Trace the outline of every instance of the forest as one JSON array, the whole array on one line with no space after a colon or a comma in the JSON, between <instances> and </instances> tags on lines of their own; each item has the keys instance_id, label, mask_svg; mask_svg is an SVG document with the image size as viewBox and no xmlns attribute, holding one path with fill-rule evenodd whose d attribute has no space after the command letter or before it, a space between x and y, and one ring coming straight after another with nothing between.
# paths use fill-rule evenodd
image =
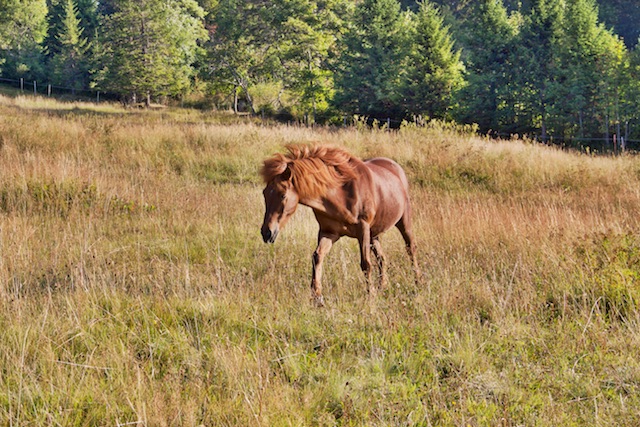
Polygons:
<instances>
[{"instance_id":1,"label":"forest","mask_svg":"<svg viewBox=\"0 0 640 427\"><path fill-rule=\"evenodd\" d=\"M344 124L353 120L399 127L404 122L448 121L475 125L480 132L502 137L519 136L608 151L633 147L640 141L640 50L638 46L640 5L634 0L459 0L455 1L331 0L0 0L0 83L33 82L55 93L94 91L127 104L164 104L178 102L194 107L222 109L308 123Z\"/></svg>"}]
</instances>

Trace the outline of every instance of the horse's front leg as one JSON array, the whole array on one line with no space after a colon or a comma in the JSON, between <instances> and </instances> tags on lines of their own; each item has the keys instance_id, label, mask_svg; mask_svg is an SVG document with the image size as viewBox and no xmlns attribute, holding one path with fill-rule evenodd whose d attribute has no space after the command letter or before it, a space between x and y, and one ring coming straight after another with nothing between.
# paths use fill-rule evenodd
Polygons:
<instances>
[{"instance_id":1,"label":"horse's front leg","mask_svg":"<svg viewBox=\"0 0 640 427\"><path fill-rule=\"evenodd\" d=\"M312 293L312 298L318 307L324 307L324 300L322 294L322 286L321 282L323 269L323 262L324 258L331 248L333 244L338 240L339 236L332 234L325 233L320 230L318 237L318 246L314 252L312 261L313 265L311 289Z\"/></svg>"},{"instance_id":2,"label":"horse's front leg","mask_svg":"<svg viewBox=\"0 0 640 427\"><path fill-rule=\"evenodd\" d=\"M375 293L375 289L372 284L371 277L372 264L371 261L371 238L370 225L365 221L361 221L358 228L358 237L361 255L361 268L365 276L368 291L371 295Z\"/></svg>"}]
</instances>

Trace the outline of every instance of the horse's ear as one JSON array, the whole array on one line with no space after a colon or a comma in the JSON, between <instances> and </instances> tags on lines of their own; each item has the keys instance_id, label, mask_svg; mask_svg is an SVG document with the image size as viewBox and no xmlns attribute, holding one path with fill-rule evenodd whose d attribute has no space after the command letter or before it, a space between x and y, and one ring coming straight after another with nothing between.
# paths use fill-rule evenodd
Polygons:
<instances>
[{"instance_id":1,"label":"horse's ear","mask_svg":"<svg viewBox=\"0 0 640 427\"><path fill-rule=\"evenodd\" d=\"M291 179L292 173L290 168L289 165L287 165L284 171L281 175L281 178L283 181L287 181Z\"/></svg>"}]
</instances>

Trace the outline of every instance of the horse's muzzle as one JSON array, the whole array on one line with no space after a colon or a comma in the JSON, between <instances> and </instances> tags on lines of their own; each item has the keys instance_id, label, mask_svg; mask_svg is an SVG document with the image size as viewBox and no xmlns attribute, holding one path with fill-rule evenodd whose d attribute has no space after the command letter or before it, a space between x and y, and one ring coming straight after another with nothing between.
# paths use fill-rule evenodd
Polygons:
<instances>
[{"instance_id":1,"label":"horse's muzzle","mask_svg":"<svg viewBox=\"0 0 640 427\"><path fill-rule=\"evenodd\" d=\"M278 229L274 230L273 232L267 227L263 227L261 230L262 237L264 242L273 244L275 241L277 237L278 233Z\"/></svg>"}]
</instances>

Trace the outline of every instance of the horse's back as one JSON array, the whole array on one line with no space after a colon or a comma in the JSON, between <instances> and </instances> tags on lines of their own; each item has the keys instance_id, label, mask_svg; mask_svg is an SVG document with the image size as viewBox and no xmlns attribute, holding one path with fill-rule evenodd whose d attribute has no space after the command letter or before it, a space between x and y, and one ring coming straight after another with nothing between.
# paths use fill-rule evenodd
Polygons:
<instances>
[{"instance_id":1,"label":"horse's back","mask_svg":"<svg viewBox=\"0 0 640 427\"><path fill-rule=\"evenodd\" d=\"M381 177L389 177L388 173L383 171L389 171L395 178L399 180L406 193L408 190L408 180L404 171L400 165L393 160L388 158L382 157L374 158L365 161L365 165L369 166L373 173L377 173Z\"/></svg>"},{"instance_id":2,"label":"horse's back","mask_svg":"<svg viewBox=\"0 0 640 427\"><path fill-rule=\"evenodd\" d=\"M395 225L401 218L409 207L409 198L408 181L406 175L401 166L391 159L385 158L374 158L364 162L372 173L373 183L377 196L376 217L372 230L374 235L381 233Z\"/></svg>"}]
</instances>

